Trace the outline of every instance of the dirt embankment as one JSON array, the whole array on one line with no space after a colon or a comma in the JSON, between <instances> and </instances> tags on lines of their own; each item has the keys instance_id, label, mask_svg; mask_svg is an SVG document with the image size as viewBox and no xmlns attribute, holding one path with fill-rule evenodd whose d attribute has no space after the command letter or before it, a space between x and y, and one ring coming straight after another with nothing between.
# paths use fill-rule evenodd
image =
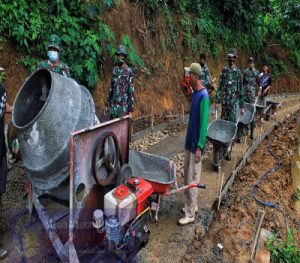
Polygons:
<instances>
[{"instance_id":1,"label":"dirt embankment","mask_svg":"<svg viewBox=\"0 0 300 263\"><path fill-rule=\"evenodd\" d=\"M136 49L137 53L143 60L147 69L143 70L138 69L136 72L135 87L136 99L136 109L134 117L150 113L152 107L155 114L160 114L163 112L181 112L182 103L187 111L189 104L180 87L183 74L183 67L198 61L199 54L192 54L190 48L183 46L183 34L181 26L179 25L180 17L173 17L175 29L180 33L171 49L165 45L166 41L169 37L167 33L168 29L165 24L165 20L160 11L158 9L150 18L145 14L144 3L136 1L123 1L120 5L111 11L106 12L102 18L110 27L116 36L116 46L120 43L123 35L128 34ZM9 102L13 101L17 91L21 86L28 74L21 62L17 63L23 55L16 52L12 44L5 43L3 48L0 52L0 57L1 61L0 66L4 66L7 70L8 76L5 83L9 93ZM300 78L293 72L293 68L289 60L289 54L279 46L267 47L268 51L273 57L282 59L286 63L289 74L273 82L271 92L275 93L299 91L300 83ZM99 73L101 81L95 88L92 93L97 108L103 108L110 82L113 63L112 59L106 59L102 69ZM220 50L218 58L214 59L209 53L207 61L211 71L212 77L218 79L222 68L227 64L226 59L227 48L220 46ZM251 50L238 49L239 56L236 64L242 69L246 67L248 56L253 55ZM258 69L260 66L260 61L258 61Z\"/></svg>"},{"instance_id":2,"label":"dirt embankment","mask_svg":"<svg viewBox=\"0 0 300 263\"><path fill-rule=\"evenodd\" d=\"M260 145L256 152L236 180L222 204L221 208L204 240L198 241L195 239L189 255L182 260L185 262L248 262L254 235L257 209L263 209L266 213L262 227L274 233L280 233L284 239L286 235L285 222L282 214L278 209L262 206L255 202L251 195L251 188L261 175L269 169L275 167L276 163L268 150L268 147L282 163L282 167L272 174L267 175L262 181L256 189L255 193L260 200L276 203L284 210L287 216L290 228L294 230L296 242L300 246L300 220L297 216L295 205L294 192L291 175L291 163L296 145L298 145L296 134L297 117L293 117L288 123L281 126L265 141ZM217 243L221 243L224 247L223 253L217 249Z\"/></svg>"}]
</instances>

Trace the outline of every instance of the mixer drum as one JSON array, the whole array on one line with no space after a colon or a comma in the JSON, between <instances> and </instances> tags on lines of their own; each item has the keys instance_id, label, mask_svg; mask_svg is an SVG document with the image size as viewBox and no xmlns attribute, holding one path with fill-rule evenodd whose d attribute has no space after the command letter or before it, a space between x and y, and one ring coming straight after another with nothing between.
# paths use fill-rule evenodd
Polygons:
<instances>
[{"instance_id":1,"label":"mixer drum","mask_svg":"<svg viewBox=\"0 0 300 263\"><path fill-rule=\"evenodd\" d=\"M40 69L33 73L25 82L21 88L15 100L13 109L12 120L17 130L17 137L19 142L22 159L28 175L34 187L43 190L48 190L56 187L64 181L69 175L69 164L70 160L69 147L70 133L74 131L92 126L95 122L95 109L92 97L88 90L84 87L79 85L74 80L50 71L46 69Z\"/></svg>"}]
</instances>

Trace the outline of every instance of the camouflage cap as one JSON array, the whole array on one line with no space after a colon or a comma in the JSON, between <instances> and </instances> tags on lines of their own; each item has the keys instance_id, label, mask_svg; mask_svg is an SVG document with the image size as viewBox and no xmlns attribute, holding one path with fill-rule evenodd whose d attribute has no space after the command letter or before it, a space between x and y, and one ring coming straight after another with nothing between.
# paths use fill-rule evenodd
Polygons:
<instances>
[{"instance_id":1,"label":"camouflage cap","mask_svg":"<svg viewBox=\"0 0 300 263\"><path fill-rule=\"evenodd\" d=\"M235 48L230 48L228 51L228 56L227 54L228 58L236 58L237 56L237 52Z\"/></svg>"},{"instance_id":2,"label":"camouflage cap","mask_svg":"<svg viewBox=\"0 0 300 263\"><path fill-rule=\"evenodd\" d=\"M61 41L59 37L56 35L54 34L50 36L48 44L48 48L52 47L57 49L57 50L61 51L61 49L60 45Z\"/></svg>"},{"instance_id":3,"label":"camouflage cap","mask_svg":"<svg viewBox=\"0 0 300 263\"><path fill-rule=\"evenodd\" d=\"M125 46L121 45L119 45L115 53L115 55L123 54L126 58L127 55L127 51Z\"/></svg>"},{"instance_id":4,"label":"camouflage cap","mask_svg":"<svg viewBox=\"0 0 300 263\"><path fill-rule=\"evenodd\" d=\"M249 57L248 62L255 62L254 58L253 57Z\"/></svg>"},{"instance_id":5,"label":"camouflage cap","mask_svg":"<svg viewBox=\"0 0 300 263\"><path fill-rule=\"evenodd\" d=\"M189 66L191 67L185 67L184 69L189 72L193 72L194 73L200 77L201 77L202 71L200 64L196 63L193 63Z\"/></svg>"}]
</instances>

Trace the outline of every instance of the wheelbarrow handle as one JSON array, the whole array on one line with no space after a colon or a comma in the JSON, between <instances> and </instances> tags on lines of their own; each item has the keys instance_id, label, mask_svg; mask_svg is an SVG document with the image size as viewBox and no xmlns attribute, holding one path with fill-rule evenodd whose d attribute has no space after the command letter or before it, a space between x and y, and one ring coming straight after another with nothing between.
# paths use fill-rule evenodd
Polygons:
<instances>
[{"instance_id":1,"label":"wheelbarrow handle","mask_svg":"<svg viewBox=\"0 0 300 263\"><path fill-rule=\"evenodd\" d=\"M206 184L197 184L197 187L201 189L206 189Z\"/></svg>"},{"instance_id":2,"label":"wheelbarrow handle","mask_svg":"<svg viewBox=\"0 0 300 263\"><path fill-rule=\"evenodd\" d=\"M164 196L166 196L174 194L185 191L185 190L193 188L197 188L195 187L202 189L206 189L206 185L204 184L195 183L191 183L191 184L183 186L179 188L163 193Z\"/></svg>"}]
</instances>

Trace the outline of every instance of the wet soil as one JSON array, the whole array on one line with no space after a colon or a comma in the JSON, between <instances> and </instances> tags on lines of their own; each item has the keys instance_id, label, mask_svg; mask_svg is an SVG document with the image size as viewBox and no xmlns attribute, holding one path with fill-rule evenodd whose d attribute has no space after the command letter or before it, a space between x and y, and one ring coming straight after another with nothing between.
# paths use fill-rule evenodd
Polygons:
<instances>
[{"instance_id":1,"label":"wet soil","mask_svg":"<svg viewBox=\"0 0 300 263\"><path fill-rule=\"evenodd\" d=\"M279 127L269 138L262 143L237 178L235 182L222 203L221 208L211 226L204 240L198 241L194 239L189 254L183 257L182 261L189 262L249 262L251 248L254 237L255 225L258 209L262 209L266 212L262 227L274 233L279 233L284 239L286 235L285 223L282 213L277 209L260 205L251 197L251 189L253 185L258 179L260 175L276 165L274 158L270 155L269 148L282 163L282 167L274 173L267 175L258 187L255 192L258 198L262 200L279 204L286 214L288 219L289 225L294 231L297 243L300 247L300 220L297 216L295 209L294 190L292 185L291 170L291 162L293 158L294 150L299 142L297 141L295 128L300 114L296 114L298 116L290 118L288 123ZM222 244L224 248L222 252L217 247L218 242Z\"/></svg>"}]
</instances>

